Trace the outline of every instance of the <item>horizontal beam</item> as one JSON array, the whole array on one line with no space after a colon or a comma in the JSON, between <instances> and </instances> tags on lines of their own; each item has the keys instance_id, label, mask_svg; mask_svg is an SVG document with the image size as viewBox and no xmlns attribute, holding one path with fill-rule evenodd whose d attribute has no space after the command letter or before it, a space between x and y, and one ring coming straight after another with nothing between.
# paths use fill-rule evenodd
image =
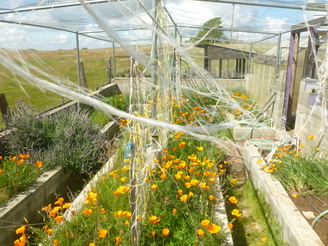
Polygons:
<instances>
[{"instance_id":1,"label":"horizontal beam","mask_svg":"<svg viewBox=\"0 0 328 246\"><path fill-rule=\"evenodd\" d=\"M14 9L2 11L0 11L0 14L7 14L21 12L26 12L40 10L47 10L56 8L73 7L77 6L81 6L80 0L75 3L58 4L39 6L34 6L23 8ZM108 0L85 0L85 3L88 4L92 4L109 3L109 2ZM116 1L116 0L111 0L110 2L117 2Z\"/></svg>"},{"instance_id":2,"label":"horizontal beam","mask_svg":"<svg viewBox=\"0 0 328 246\"><path fill-rule=\"evenodd\" d=\"M229 28L215 28L200 26L190 26L178 25L178 27L187 28L199 29L204 30L202 29L211 30L217 30L226 31L241 32L252 33L265 34L272 35L276 35L279 33L275 32L271 32L255 30L252 29L252 30L241 29L235 28L232 30Z\"/></svg>"},{"instance_id":3,"label":"horizontal beam","mask_svg":"<svg viewBox=\"0 0 328 246\"><path fill-rule=\"evenodd\" d=\"M319 8L307 6L303 6L287 5L282 5L266 3L254 3L256 2L251 3L248 1L237 1L219 0L196 0L194 1L211 2L221 3L234 4L246 5L257 6L267 7L282 8L293 9L300 10L304 10L315 11L326 12L326 9L324 8Z\"/></svg>"}]
</instances>

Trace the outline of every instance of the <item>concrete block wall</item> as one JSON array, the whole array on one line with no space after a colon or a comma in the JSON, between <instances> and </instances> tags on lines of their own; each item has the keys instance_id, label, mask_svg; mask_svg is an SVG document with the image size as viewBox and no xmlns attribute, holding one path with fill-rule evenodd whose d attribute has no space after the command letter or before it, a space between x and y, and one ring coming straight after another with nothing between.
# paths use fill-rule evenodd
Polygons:
<instances>
[{"instance_id":1,"label":"concrete block wall","mask_svg":"<svg viewBox=\"0 0 328 246\"><path fill-rule=\"evenodd\" d=\"M129 94L131 89L131 85L133 87L133 91L136 92L147 95L151 92L152 88L152 83L151 78L143 78L138 80L138 83L131 81L130 78L124 78L114 78L112 81L116 83L119 87L121 90L123 94ZM240 89L245 89L246 87L246 80L244 79L213 79L212 81L208 81L209 85L212 86L220 86L227 90ZM198 85L203 84L203 80L198 79L194 79L194 83ZM182 79L181 81L182 85L187 86L186 82Z\"/></svg>"}]
</instances>

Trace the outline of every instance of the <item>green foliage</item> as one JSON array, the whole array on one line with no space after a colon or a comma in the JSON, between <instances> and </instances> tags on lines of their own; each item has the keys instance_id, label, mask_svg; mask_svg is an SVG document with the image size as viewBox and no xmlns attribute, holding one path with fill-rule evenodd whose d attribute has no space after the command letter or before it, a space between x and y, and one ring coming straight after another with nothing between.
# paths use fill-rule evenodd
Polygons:
<instances>
[{"instance_id":1,"label":"green foliage","mask_svg":"<svg viewBox=\"0 0 328 246\"><path fill-rule=\"evenodd\" d=\"M215 18L211 19L203 24L204 29L199 31L196 37L197 37L197 39L195 38L190 39L190 41L197 41L200 39L204 38L205 39L200 42L205 43L217 43L221 41L219 40L224 40L226 39L222 30L217 30L222 28L222 24L220 16ZM213 28L212 30L210 29Z\"/></svg>"},{"instance_id":2,"label":"green foliage","mask_svg":"<svg viewBox=\"0 0 328 246\"><path fill-rule=\"evenodd\" d=\"M99 168L101 164L100 160L103 154L104 142L103 137L100 133L100 128L89 119L88 113L84 110L78 111L74 109L69 109L61 112L51 117L39 115L30 107L21 104L13 111L9 122L9 126L12 131L6 138L10 152L13 154L17 152L24 153L30 153L34 158L41 159L46 163L48 168L60 165L64 167L65 171L77 173L89 173Z\"/></svg>"},{"instance_id":3,"label":"green foliage","mask_svg":"<svg viewBox=\"0 0 328 246\"><path fill-rule=\"evenodd\" d=\"M25 154L20 158L16 156L10 159L6 158L0 159L0 205L4 203L11 197L19 192L23 191L32 184L35 179L40 176L43 171L42 166L38 167L27 158Z\"/></svg>"},{"instance_id":4,"label":"green foliage","mask_svg":"<svg viewBox=\"0 0 328 246\"><path fill-rule=\"evenodd\" d=\"M292 151L287 152L286 148L281 152L277 152L278 157L279 155L279 160L276 160L273 164L275 170L273 173L276 178L280 181L286 190L294 192L303 193L307 193L324 196L328 196L328 168L326 159L317 159L311 158L296 152Z\"/></svg>"},{"instance_id":5,"label":"green foliage","mask_svg":"<svg viewBox=\"0 0 328 246\"><path fill-rule=\"evenodd\" d=\"M128 109L127 108L129 104L129 97L130 96L126 95L118 94L120 95L115 95L107 97L102 99L102 101L116 108L117 109L124 111ZM102 126L103 126L111 120L111 117L104 113L103 111L95 109L93 110L90 109L91 113L90 116L92 120Z\"/></svg>"}]
</instances>

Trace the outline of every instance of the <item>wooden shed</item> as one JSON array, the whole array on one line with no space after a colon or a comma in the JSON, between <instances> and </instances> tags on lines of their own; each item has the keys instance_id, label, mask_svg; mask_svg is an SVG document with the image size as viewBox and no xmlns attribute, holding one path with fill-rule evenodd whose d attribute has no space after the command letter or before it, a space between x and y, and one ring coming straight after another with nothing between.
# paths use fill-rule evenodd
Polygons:
<instances>
[{"instance_id":1,"label":"wooden shed","mask_svg":"<svg viewBox=\"0 0 328 246\"><path fill-rule=\"evenodd\" d=\"M248 68L247 60L251 60L251 57L256 54L252 52L244 51L225 47L213 44L201 43L195 47L204 48L204 58L203 65L206 70L216 77L221 78L244 78L245 74L249 71L249 66ZM218 61L214 65L214 60Z\"/></svg>"}]
</instances>

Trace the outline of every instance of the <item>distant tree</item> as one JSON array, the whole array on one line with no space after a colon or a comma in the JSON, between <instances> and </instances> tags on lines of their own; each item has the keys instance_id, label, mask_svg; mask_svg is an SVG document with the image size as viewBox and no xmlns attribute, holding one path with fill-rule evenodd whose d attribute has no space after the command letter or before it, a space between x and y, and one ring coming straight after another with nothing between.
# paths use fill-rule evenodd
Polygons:
<instances>
[{"instance_id":1,"label":"distant tree","mask_svg":"<svg viewBox=\"0 0 328 246\"><path fill-rule=\"evenodd\" d=\"M226 40L226 38L222 30L216 30L222 28L222 24L220 16L215 18L211 19L203 24L204 29L199 31L196 37L198 38L191 38L190 41L197 41L205 36L207 36L200 42L207 43L215 43L220 42L217 40ZM210 28L215 28L212 30L210 30Z\"/></svg>"}]
</instances>

